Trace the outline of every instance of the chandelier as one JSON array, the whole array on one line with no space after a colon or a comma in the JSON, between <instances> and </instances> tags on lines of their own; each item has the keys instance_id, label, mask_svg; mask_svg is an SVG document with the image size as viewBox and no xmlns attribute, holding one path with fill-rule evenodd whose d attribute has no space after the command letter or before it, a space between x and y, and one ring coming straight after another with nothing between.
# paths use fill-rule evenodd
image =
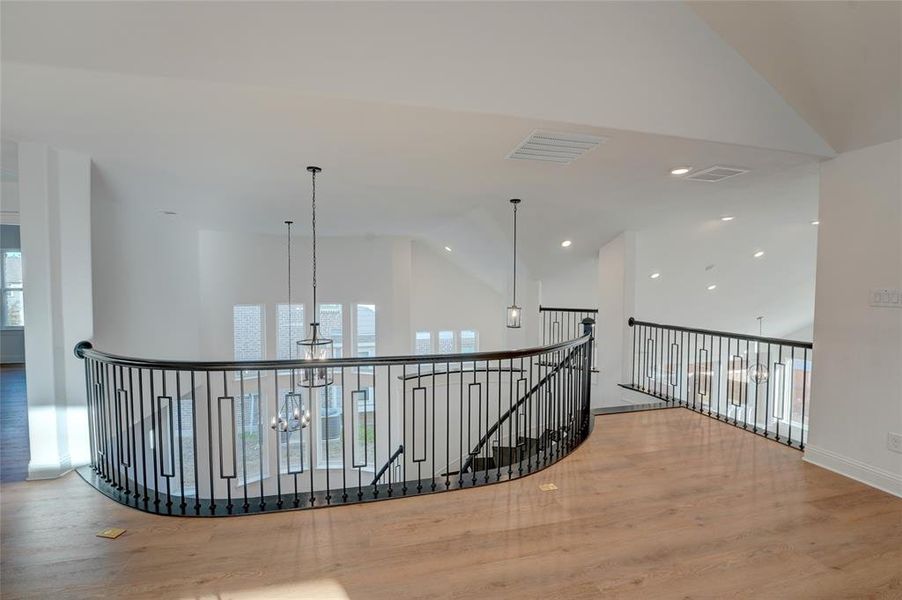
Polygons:
<instances>
[{"instance_id":1,"label":"chandelier","mask_svg":"<svg viewBox=\"0 0 902 600\"><path fill-rule=\"evenodd\" d=\"M511 199L510 202L513 207L513 292L512 305L507 308L507 328L520 328L522 309L516 304L516 285L517 263L517 255L516 251L517 243L517 212L518 204L522 201L519 199Z\"/></svg>"},{"instance_id":2,"label":"chandelier","mask_svg":"<svg viewBox=\"0 0 902 600\"><path fill-rule=\"evenodd\" d=\"M289 434L305 428L309 425L311 418L310 411L304 406L300 393L291 392L285 395L278 415L273 417L270 426L274 430ZM288 295L288 316L289 341L293 336L293 307L291 301L291 226L294 222L289 220L285 222L287 229L287 253L288 277L287 281ZM291 346L289 342L289 359L293 359Z\"/></svg>"},{"instance_id":3,"label":"chandelier","mask_svg":"<svg viewBox=\"0 0 902 600\"><path fill-rule=\"evenodd\" d=\"M311 173L312 181L312 278L313 300L313 319L310 324L309 337L297 343L299 348L302 359L309 361L324 361L333 358L333 341L322 336L318 319L317 290L317 263L316 240L316 175L323 170L315 166L308 166L307 171ZM332 377L331 370L325 367L302 368L300 386L308 388L326 387L332 383Z\"/></svg>"}]
</instances>

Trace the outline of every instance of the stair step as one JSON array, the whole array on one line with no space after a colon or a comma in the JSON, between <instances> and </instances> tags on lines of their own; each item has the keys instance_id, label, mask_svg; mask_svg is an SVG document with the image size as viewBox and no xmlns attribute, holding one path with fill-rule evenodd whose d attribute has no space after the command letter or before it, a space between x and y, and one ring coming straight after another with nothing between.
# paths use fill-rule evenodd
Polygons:
<instances>
[{"instance_id":1,"label":"stair step","mask_svg":"<svg viewBox=\"0 0 902 600\"><path fill-rule=\"evenodd\" d=\"M472 460L471 469L475 471L482 471L491 469L496 468L496 464L493 457L477 457Z\"/></svg>"},{"instance_id":2,"label":"stair step","mask_svg":"<svg viewBox=\"0 0 902 600\"><path fill-rule=\"evenodd\" d=\"M495 446L493 449L493 456L496 466L506 466L517 463L521 460L521 457L525 458L525 454L518 448L507 446Z\"/></svg>"}]
</instances>

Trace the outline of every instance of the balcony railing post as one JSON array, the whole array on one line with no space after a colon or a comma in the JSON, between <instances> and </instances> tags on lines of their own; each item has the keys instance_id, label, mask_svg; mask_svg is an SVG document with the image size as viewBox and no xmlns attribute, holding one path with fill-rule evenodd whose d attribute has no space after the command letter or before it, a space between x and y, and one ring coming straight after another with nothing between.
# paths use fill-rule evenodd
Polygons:
<instances>
[{"instance_id":1,"label":"balcony railing post","mask_svg":"<svg viewBox=\"0 0 902 600\"><path fill-rule=\"evenodd\" d=\"M582 403L584 419L583 427L588 427L591 411L590 407L591 399L591 373L593 362L593 355L592 357L594 342L595 320L590 317L587 317L582 320L582 331L584 336L589 336L586 346L583 385L583 398Z\"/></svg>"}]
</instances>

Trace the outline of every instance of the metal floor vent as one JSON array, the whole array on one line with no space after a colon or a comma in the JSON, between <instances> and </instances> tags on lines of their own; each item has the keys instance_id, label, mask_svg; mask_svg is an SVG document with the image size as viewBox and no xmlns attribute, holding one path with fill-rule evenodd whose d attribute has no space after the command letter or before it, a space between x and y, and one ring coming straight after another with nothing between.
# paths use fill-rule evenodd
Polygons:
<instances>
[{"instance_id":1,"label":"metal floor vent","mask_svg":"<svg viewBox=\"0 0 902 600\"><path fill-rule=\"evenodd\" d=\"M569 164L592 150L599 145L607 141L608 138L584 134L566 133L558 133L535 130L510 153L506 157L507 159L526 160L533 160L563 164Z\"/></svg>"},{"instance_id":2,"label":"metal floor vent","mask_svg":"<svg viewBox=\"0 0 902 600\"><path fill-rule=\"evenodd\" d=\"M701 170L692 173L686 176L686 179L698 181L711 182L717 182L742 174L749 172L748 169L744 169L733 167L729 167L717 165Z\"/></svg>"}]
</instances>

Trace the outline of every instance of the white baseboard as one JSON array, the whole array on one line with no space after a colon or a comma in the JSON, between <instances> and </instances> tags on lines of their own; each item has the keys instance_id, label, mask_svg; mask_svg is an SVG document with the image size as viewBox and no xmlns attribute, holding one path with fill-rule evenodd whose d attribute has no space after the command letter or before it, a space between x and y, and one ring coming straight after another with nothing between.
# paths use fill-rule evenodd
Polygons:
<instances>
[{"instance_id":1,"label":"white baseboard","mask_svg":"<svg viewBox=\"0 0 902 600\"><path fill-rule=\"evenodd\" d=\"M31 461L28 467L28 480L42 480L59 478L73 469L69 455L61 456L59 462L49 463L38 463Z\"/></svg>"},{"instance_id":2,"label":"white baseboard","mask_svg":"<svg viewBox=\"0 0 902 600\"><path fill-rule=\"evenodd\" d=\"M896 496L902 497L902 475L896 474L841 455L825 449L807 445L805 451L803 459L807 462L834 472Z\"/></svg>"}]
</instances>

